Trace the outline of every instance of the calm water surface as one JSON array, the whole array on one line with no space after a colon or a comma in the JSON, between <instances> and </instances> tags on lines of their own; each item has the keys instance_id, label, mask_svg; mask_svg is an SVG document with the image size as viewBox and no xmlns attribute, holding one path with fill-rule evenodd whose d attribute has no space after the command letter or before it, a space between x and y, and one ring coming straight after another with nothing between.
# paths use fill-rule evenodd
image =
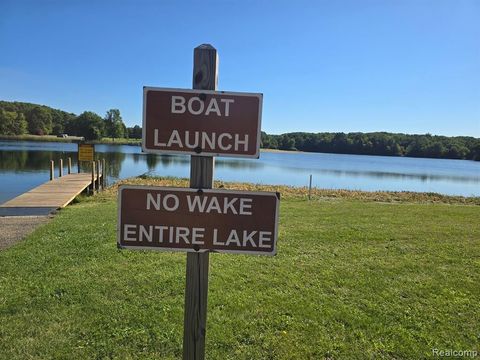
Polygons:
<instances>
[{"instance_id":1,"label":"calm water surface","mask_svg":"<svg viewBox=\"0 0 480 360\"><path fill-rule=\"evenodd\" d=\"M230 181L241 181L268 184L282 184L298 186L307 186L309 175L313 174L313 185L319 188L372 190L391 190L429 192L453 195L480 196L480 162L457 160L448 160L335 154L262 152L259 160L244 160L225 158L216 158L215 179ZM58 159L72 157L73 169L77 169L76 156L77 145L70 143L53 143L0 141L0 203L16 196L48 180L49 176L49 163L52 158L58 165ZM99 158L105 158L108 166L107 170L109 183L125 178L145 174L165 176L189 177L190 156L159 156L143 154L139 146L105 145L96 145L96 151Z\"/></svg>"}]
</instances>

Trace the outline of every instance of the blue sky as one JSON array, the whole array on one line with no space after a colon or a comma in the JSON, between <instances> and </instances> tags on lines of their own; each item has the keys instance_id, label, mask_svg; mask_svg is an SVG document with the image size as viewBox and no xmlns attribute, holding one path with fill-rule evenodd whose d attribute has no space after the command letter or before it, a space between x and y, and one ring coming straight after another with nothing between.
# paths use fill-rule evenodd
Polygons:
<instances>
[{"instance_id":1,"label":"blue sky","mask_svg":"<svg viewBox=\"0 0 480 360\"><path fill-rule=\"evenodd\" d=\"M209 42L220 52L219 90L258 92L264 93L263 130L272 133L298 131L321 132L381 131L480 136L480 0L426 0L252 1L248 0L198 1L46 1L0 0L0 99L39 103L76 113L91 109L102 116L109 108L119 108L128 127L141 123L142 86L191 88L193 47Z\"/></svg>"}]
</instances>

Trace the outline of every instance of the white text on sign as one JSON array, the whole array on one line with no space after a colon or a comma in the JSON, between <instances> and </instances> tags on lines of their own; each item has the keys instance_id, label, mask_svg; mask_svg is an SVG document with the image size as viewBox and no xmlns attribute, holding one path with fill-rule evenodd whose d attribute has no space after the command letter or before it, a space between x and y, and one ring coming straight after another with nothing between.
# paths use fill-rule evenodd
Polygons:
<instances>
[{"instance_id":1,"label":"white text on sign","mask_svg":"<svg viewBox=\"0 0 480 360\"><path fill-rule=\"evenodd\" d=\"M276 252L279 194L269 192L247 192L243 191L178 188L127 186L120 187L119 222L118 243L122 247L166 249L182 251L220 251L274 255Z\"/></svg>"},{"instance_id":2,"label":"white text on sign","mask_svg":"<svg viewBox=\"0 0 480 360\"><path fill-rule=\"evenodd\" d=\"M234 197L232 198L224 197L223 202L215 196L211 196L187 195L187 202L189 212L209 213L216 212L219 214L228 214L228 213L244 215L252 215L251 209L253 200L250 198L240 198ZM162 195L158 193L155 194L147 193L146 198L146 209L149 210L153 209L157 210L176 211L179 206L179 197L173 194L168 194L162 198Z\"/></svg>"},{"instance_id":3,"label":"white text on sign","mask_svg":"<svg viewBox=\"0 0 480 360\"><path fill-rule=\"evenodd\" d=\"M205 102L198 97L191 97L188 101L182 96L171 96L171 114L182 114L187 111L193 115L203 115L207 116L213 113L218 116L222 116L229 117L230 111L230 104L233 104L235 100L233 99L227 99L223 98L218 100L213 96L205 107Z\"/></svg>"},{"instance_id":4,"label":"white text on sign","mask_svg":"<svg viewBox=\"0 0 480 360\"><path fill-rule=\"evenodd\" d=\"M205 233L205 228L200 228L178 227L163 225L146 225L124 224L123 239L124 242L143 242L165 244L205 245L204 237ZM218 229L213 228L213 246L235 246L236 249L249 248L262 248L269 249L272 245L272 231L247 231L231 230L225 239L218 239Z\"/></svg>"},{"instance_id":5,"label":"white text on sign","mask_svg":"<svg viewBox=\"0 0 480 360\"><path fill-rule=\"evenodd\" d=\"M256 93L244 93L206 90L173 89L144 87L144 102L142 144L142 150L146 152L171 154L175 153L205 156L224 156L258 158L261 138L261 118L263 95Z\"/></svg>"},{"instance_id":6,"label":"white text on sign","mask_svg":"<svg viewBox=\"0 0 480 360\"><path fill-rule=\"evenodd\" d=\"M248 152L248 143L249 137L247 133L242 136L238 134L222 133L218 134L215 132L210 133L195 131L193 132L189 131L185 131L181 133L177 130L173 130L168 138L168 142L161 142L159 139L159 129L154 129L154 142L155 146L167 147L178 146L179 148L192 149L199 147L213 151L219 149L226 151L234 149L236 151Z\"/></svg>"}]
</instances>

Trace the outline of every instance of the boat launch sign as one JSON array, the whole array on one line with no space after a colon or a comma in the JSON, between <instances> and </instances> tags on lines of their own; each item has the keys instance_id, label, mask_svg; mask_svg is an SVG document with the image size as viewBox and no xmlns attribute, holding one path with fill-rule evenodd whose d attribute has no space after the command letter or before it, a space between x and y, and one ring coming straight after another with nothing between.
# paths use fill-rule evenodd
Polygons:
<instances>
[{"instance_id":1,"label":"boat launch sign","mask_svg":"<svg viewBox=\"0 0 480 360\"><path fill-rule=\"evenodd\" d=\"M272 192L254 192L213 189L200 190L185 188L140 186L126 185L119 188L119 197L118 244L120 248L198 252L206 251L266 255L276 255L278 223L279 194Z\"/></svg>"},{"instance_id":2,"label":"boat launch sign","mask_svg":"<svg viewBox=\"0 0 480 360\"><path fill-rule=\"evenodd\" d=\"M142 148L144 152L153 153L171 153L213 156L222 156L255 158L259 157L262 104L263 94L214 91L206 90L173 89L144 87L143 125Z\"/></svg>"}]
</instances>

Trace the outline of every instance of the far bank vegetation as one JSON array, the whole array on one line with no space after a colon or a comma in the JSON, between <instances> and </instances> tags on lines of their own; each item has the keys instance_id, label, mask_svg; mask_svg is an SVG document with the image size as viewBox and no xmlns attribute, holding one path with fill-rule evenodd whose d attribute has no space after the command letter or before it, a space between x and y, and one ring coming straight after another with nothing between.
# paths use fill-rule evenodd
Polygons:
<instances>
[{"instance_id":1,"label":"far bank vegetation","mask_svg":"<svg viewBox=\"0 0 480 360\"><path fill-rule=\"evenodd\" d=\"M428 134L416 135L383 132L363 133L314 133L298 132L274 135L261 132L261 148L272 149L313 152L347 154L395 156L458 159L463 159L480 161L480 139L467 136L448 137ZM103 118L94 112L86 111L78 115L42 105L20 102L0 101L0 136L19 136L27 134L38 135L58 135L67 134L73 136L80 136L87 140L112 142L129 139L135 141L141 139L142 131L141 126L126 127L118 109L109 109Z\"/></svg>"}]
</instances>

